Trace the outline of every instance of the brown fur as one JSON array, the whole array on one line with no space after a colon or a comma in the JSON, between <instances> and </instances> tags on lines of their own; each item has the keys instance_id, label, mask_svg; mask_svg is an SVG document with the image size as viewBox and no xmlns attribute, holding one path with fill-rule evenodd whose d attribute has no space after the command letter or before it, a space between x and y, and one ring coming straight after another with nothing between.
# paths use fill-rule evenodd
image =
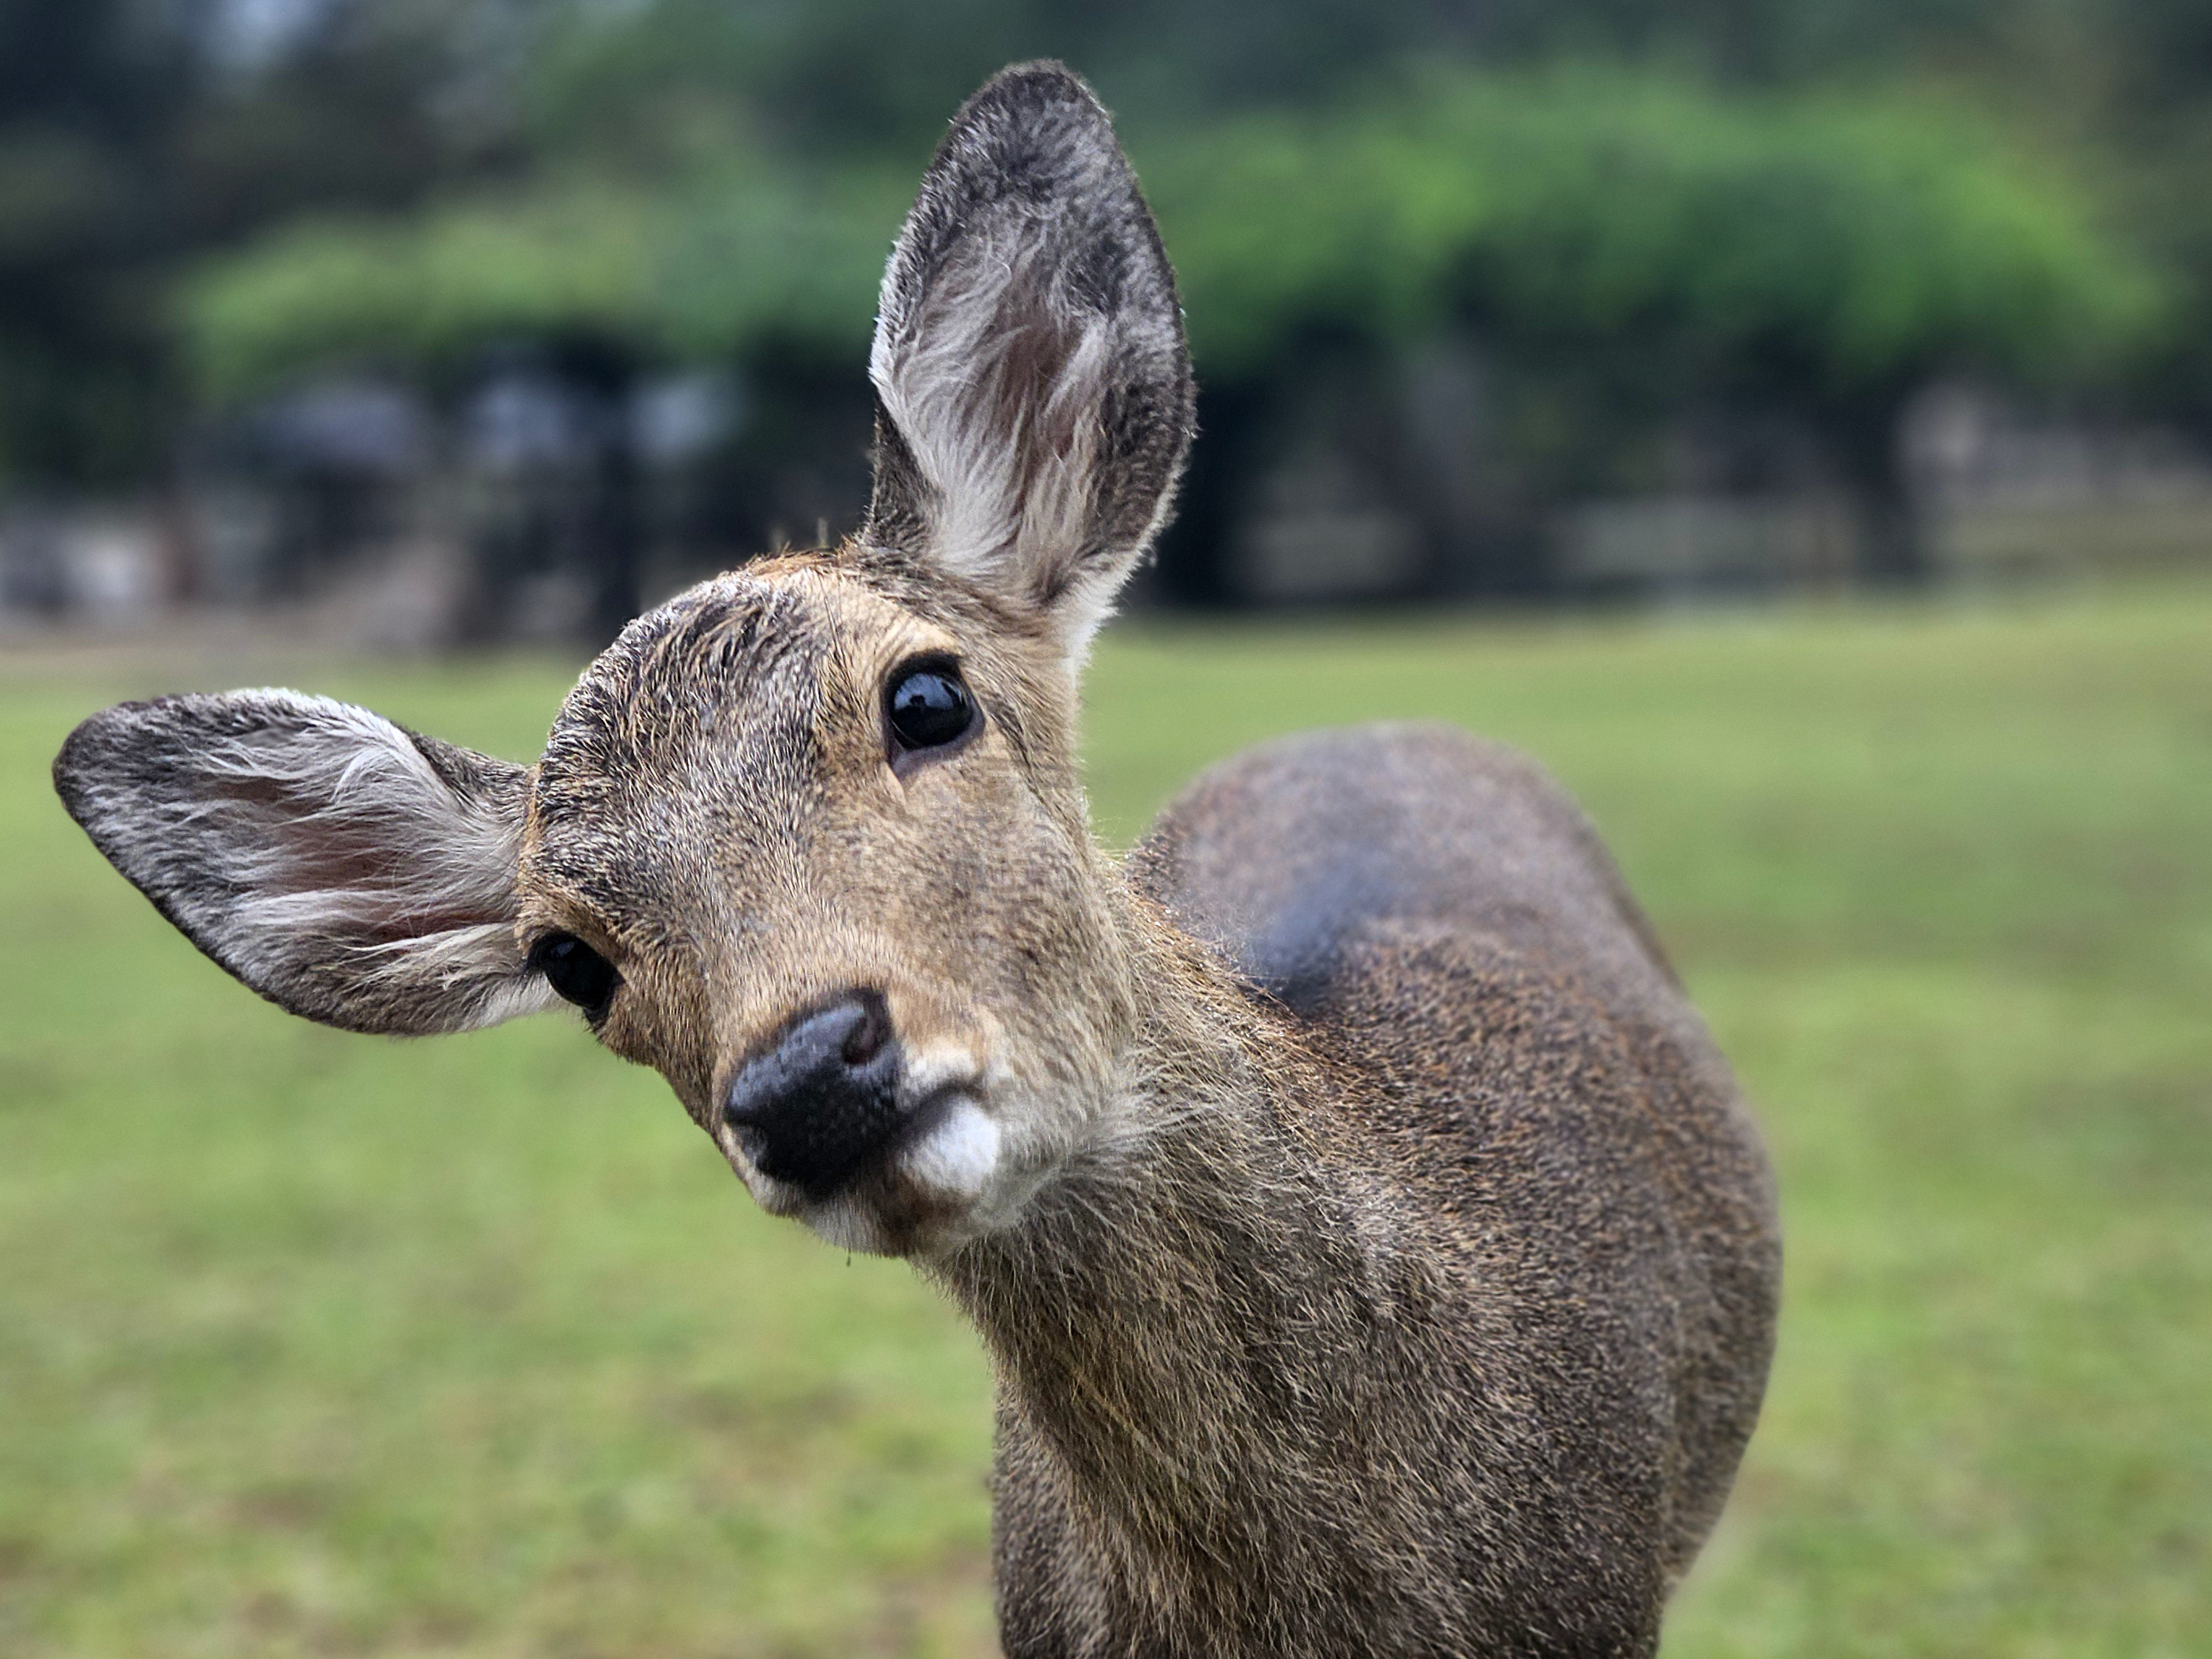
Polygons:
<instances>
[{"instance_id":1,"label":"brown fur","mask_svg":"<svg viewBox=\"0 0 2212 1659\"><path fill-rule=\"evenodd\" d=\"M1009 1096L1047 1089L1091 1100L1098 1120L1013 1227L942 1242L888 1189L881 1247L913 1253L976 1320L1001 1368L999 1561L1010 1653L1640 1653L1654 1642L1661 1600L1717 1515L1756 1412L1771 1341L1777 1259L1765 1165L1724 1069L1580 814L1527 762L1446 731L1397 727L1291 741L1235 762L1193 787L1121 870L1083 834L1055 665L1008 648L987 611L915 592L879 613L884 574L855 549L724 581L655 621L593 671L555 730L525 862L525 909L605 940L642 988L647 939L675 939L669 989L618 1009L601 1035L667 1072L704 1123L731 1069L796 1006L848 982L882 985L908 1040L929 1041L934 1021L989 1020ZM913 645L954 641L994 718L985 751L963 755L957 836L905 822L849 830L834 788L841 749L866 766L866 639L923 617ZM556 837L546 806L572 787L570 732L623 732L593 772L589 838ZM1294 1012L1269 963L1234 957L1265 940L1308 955ZM1320 941L1281 939L1284 912L1321 892ZM1354 863L1370 882L1330 908L1331 861ZM773 642L775 666L721 656L744 638ZM550 884L555 869L605 889L594 907ZM748 687L720 720L711 687ZM654 842L671 849L665 866L634 862Z\"/></svg>"},{"instance_id":2,"label":"brown fur","mask_svg":"<svg viewBox=\"0 0 2212 1659\"><path fill-rule=\"evenodd\" d=\"M1158 522L1188 434L1189 386L1171 277L1101 111L1066 71L1042 65L993 82L954 125L893 264L876 368L886 396L879 495L862 539L716 578L634 623L581 678L529 773L419 739L361 711L276 692L126 705L87 721L56 763L63 797L105 852L220 962L287 1007L360 1030L456 1029L544 1004L534 942L574 934L620 975L593 1027L611 1049L659 1069L762 1202L844 1245L908 1255L974 1319L998 1365L997 1553L1003 1639L1014 1656L1643 1655L1654 1650L1664 1595L1712 1525L1756 1414L1771 1344L1779 1254L1766 1165L1726 1070L1586 822L1528 762L1439 727L1384 727L1285 740L1230 763L1193 786L1125 862L1094 842L1075 767L1077 672L1090 635ZM807 1014L863 992L886 1011L900 1080L898 1133L834 1191L769 1177L733 1126L737 1083ZM958 741L907 751L887 732L886 691L916 659L955 662L982 716ZM996 355L971 384L947 362L947 340Z\"/></svg>"}]
</instances>

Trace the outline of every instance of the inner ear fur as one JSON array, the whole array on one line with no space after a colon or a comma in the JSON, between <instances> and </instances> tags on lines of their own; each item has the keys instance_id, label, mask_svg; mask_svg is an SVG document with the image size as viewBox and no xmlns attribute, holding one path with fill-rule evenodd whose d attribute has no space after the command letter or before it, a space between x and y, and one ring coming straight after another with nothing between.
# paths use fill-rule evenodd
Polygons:
<instances>
[{"instance_id":1,"label":"inner ear fur","mask_svg":"<svg viewBox=\"0 0 2212 1659\"><path fill-rule=\"evenodd\" d=\"M876 483L863 538L1046 617L1077 656L1110 611L1113 596L1164 522L1191 435L1194 392L1175 283L1154 222L1105 112L1086 86L1061 65L1044 62L1004 70L961 110L926 175L886 270L870 369L878 396Z\"/></svg>"},{"instance_id":2,"label":"inner ear fur","mask_svg":"<svg viewBox=\"0 0 2212 1659\"><path fill-rule=\"evenodd\" d=\"M200 949L257 992L299 1015L356 1031L410 1034L469 1029L554 1005L552 992L528 969L515 937L516 874L529 791L526 769L414 733L360 708L286 690L169 697L112 708L81 724L56 759L53 778L64 804L104 855Z\"/></svg>"}]
</instances>

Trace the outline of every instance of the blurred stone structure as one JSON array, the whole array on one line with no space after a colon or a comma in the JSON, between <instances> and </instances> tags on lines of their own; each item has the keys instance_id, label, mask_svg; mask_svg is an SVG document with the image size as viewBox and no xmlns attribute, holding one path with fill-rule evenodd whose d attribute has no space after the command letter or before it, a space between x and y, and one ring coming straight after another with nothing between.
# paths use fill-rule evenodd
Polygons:
<instances>
[{"instance_id":1,"label":"blurred stone structure","mask_svg":"<svg viewBox=\"0 0 2212 1659\"><path fill-rule=\"evenodd\" d=\"M1856 586L1880 575L1853 471L1821 434L1774 407L1717 401L1653 416L1543 406L1552 387L1530 386L1464 339L1442 343L1395 360L1343 356L1272 398L1202 405L1202 427L1217 453L1200 460L1149 591L1170 600L1221 605L1333 604L1453 599L1562 602L1673 602ZM1893 436L1913 529L1936 581L1974 583L2212 562L2212 459L2189 434L2075 410L2039 410L1980 386L1943 381L1911 403ZM1558 419L1564 440L1543 431L1546 418Z\"/></svg>"},{"instance_id":2,"label":"blurred stone structure","mask_svg":"<svg viewBox=\"0 0 2212 1659\"><path fill-rule=\"evenodd\" d=\"M137 626L179 599L214 607L304 606L318 631L374 649L425 650L492 641L595 642L639 608L703 574L766 550L834 540L859 522L871 409L864 386L714 370L595 377L540 354L495 357L443 407L398 384L355 375L294 387L196 442L174 498L133 507L19 503L0 514L0 616L15 631L63 623ZM1864 574L1851 501L1813 435L1778 417L1721 407L1642 423L1579 422L1571 446L1532 441L1524 391L1472 343L1459 339L1393 357L1319 353L1289 385L1203 408L1206 437L1160 562L1131 595L1138 605L1303 606L1438 600L1663 603L1847 587ZM1955 382L1920 398L1897 436L1937 576L1972 583L2212 561L2212 463L2180 433L2036 410Z\"/></svg>"}]
</instances>

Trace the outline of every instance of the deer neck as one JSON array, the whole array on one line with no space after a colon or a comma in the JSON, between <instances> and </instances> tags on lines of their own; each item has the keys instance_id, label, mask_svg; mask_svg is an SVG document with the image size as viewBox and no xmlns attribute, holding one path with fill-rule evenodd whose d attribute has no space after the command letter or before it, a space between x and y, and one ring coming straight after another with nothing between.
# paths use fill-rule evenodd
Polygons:
<instances>
[{"instance_id":1,"label":"deer neck","mask_svg":"<svg viewBox=\"0 0 2212 1659\"><path fill-rule=\"evenodd\" d=\"M1391 1349L1405 1277L1419 1270L1387 1243L1389 1206L1328 1152L1339 1133L1328 1075L1278 1017L1255 1007L1205 951L1132 901L1138 1022L1108 1133L1036 1199L1017 1224L965 1248L937 1268L979 1327L1000 1367L1003 1400L1061 1463L1075 1500L1125 1540L1171 1552L1194 1535L1211 1539L1224 1559L1265 1549L1291 1491L1311 1494L1356 1460L1376 1360Z\"/></svg>"}]
</instances>

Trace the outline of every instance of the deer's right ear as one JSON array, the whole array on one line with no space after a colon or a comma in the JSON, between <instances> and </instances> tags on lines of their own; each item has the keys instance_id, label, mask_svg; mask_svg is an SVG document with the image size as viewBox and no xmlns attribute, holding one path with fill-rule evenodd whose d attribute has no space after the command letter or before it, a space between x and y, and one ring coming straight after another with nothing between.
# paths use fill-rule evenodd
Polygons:
<instances>
[{"instance_id":1,"label":"deer's right ear","mask_svg":"<svg viewBox=\"0 0 2212 1659\"><path fill-rule=\"evenodd\" d=\"M1162 524L1192 434L1194 390L1174 281L1151 215L1103 110L1082 82L1058 64L1035 64L1002 71L963 107L926 176L886 271L870 368L878 401L876 482L864 538L974 586L1044 621L1071 659L1079 659L1120 586Z\"/></svg>"},{"instance_id":2,"label":"deer's right ear","mask_svg":"<svg viewBox=\"0 0 2212 1659\"><path fill-rule=\"evenodd\" d=\"M64 805L108 860L208 955L260 994L302 1016L356 1031L406 1034L465 1030L555 1005L557 999L527 964L515 937L516 873L529 788L525 769L416 735L359 708L281 690L172 697L112 708L77 727L56 760L53 777Z\"/></svg>"}]
</instances>

